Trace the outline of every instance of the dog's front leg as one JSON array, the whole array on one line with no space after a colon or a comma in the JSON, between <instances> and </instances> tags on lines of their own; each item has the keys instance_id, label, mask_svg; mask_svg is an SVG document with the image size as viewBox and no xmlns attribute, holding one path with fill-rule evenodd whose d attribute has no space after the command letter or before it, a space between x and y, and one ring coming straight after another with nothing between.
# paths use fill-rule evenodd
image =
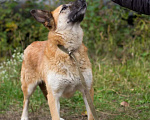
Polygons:
<instances>
[{"instance_id":1,"label":"dog's front leg","mask_svg":"<svg viewBox=\"0 0 150 120\"><path fill-rule=\"evenodd\" d=\"M65 120L61 118L60 117L60 107L59 96L58 95L54 95L51 89L49 89L48 92L47 99L48 97L48 102L51 114L52 120Z\"/></svg>"},{"instance_id":2,"label":"dog's front leg","mask_svg":"<svg viewBox=\"0 0 150 120\"><path fill-rule=\"evenodd\" d=\"M83 97L86 108L88 116L88 120L94 120L93 117L92 113L88 104L87 99L84 92L83 93ZM90 95L92 99L93 102L94 96L94 89L92 87L90 91Z\"/></svg>"}]
</instances>

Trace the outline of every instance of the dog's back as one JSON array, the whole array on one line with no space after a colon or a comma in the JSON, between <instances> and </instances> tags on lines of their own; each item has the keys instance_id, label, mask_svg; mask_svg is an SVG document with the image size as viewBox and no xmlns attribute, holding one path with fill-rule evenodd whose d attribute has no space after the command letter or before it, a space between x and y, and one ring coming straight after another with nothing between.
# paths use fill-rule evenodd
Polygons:
<instances>
[{"instance_id":1,"label":"dog's back","mask_svg":"<svg viewBox=\"0 0 150 120\"><path fill-rule=\"evenodd\" d=\"M39 83L41 81L40 78L41 76L39 72L40 72L39 70L43 59L44 53L44 52L46 45L47 41L37 41L35 42L34 42L25 49L23 59L21 74L21 79L22 77L21 81L24 82L26 82L26 84L31 83L34 81L37 81L37 83L39 79ZM24 75L24 79L23 77Z\"/></svg>"}]
</instances>

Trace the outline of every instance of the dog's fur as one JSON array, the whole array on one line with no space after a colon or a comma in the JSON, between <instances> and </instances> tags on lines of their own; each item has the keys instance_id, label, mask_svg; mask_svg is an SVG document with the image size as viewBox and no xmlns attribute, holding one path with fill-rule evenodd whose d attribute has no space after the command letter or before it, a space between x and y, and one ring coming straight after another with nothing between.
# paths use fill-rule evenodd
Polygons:
<instances>
[{"instance_id":1,"label":"dog's fur","mask_svg":"<svg viewBox=\"0 0 150 120\"><path fill-rule=\"evenodd\" d=\"M94 93L92 86L92 75L91 64L88 57L87 52L87 48L82 44L83 36L83 32L81 26L80 28L80 23L83 19L86 9L86 4L85 0L78 0L72 3L60 6L53 11L49 12L41 10L32 10L31 13L37 21L41 23L50 30L47 41L40 41L34 42L25 49L24 54L21 73L21 78L22 88L24 96L24 100L23 109L21 120L28 120L28 109L29 99L31 95L34 91L37 85L39 85L44 95L48 100L49 105L52 118L52 120L64 120L60 116L60 106L59 99L61 96L69 98L73 95L76 90L78 90L82 92L87 111L88 115L88 120L93 120L93 117L89 108L82 85L78 71L77 67L75 64L74 60L70 58L70 56L58 48L58 45L63 45L68 51L72 51L76 57L81 69L83 75L86 81L87 86L92 98Z\"/></svg>"}]
</instances>

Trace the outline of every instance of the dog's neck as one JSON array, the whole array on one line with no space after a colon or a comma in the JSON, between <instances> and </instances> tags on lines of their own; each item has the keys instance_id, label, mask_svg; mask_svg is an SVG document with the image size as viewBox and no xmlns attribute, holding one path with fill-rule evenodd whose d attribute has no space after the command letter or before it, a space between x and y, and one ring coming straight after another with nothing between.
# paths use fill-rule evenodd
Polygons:
<instances>
[{"instance_id":1,"label":"dog's neck","mask_svg":"<svg viewBox=\"0 0 150 120\"><path fill-rule=\"evenodd\" d=\"M79 24L78 24L71 26L64 29L57 29L55 32L57 35L62 37L63 41L62 40L63 44L62 45L67 49L69 50L67 51L73 51L77 49L82 45L83 37L83 31Z\"/></svg>"}]
</instances>

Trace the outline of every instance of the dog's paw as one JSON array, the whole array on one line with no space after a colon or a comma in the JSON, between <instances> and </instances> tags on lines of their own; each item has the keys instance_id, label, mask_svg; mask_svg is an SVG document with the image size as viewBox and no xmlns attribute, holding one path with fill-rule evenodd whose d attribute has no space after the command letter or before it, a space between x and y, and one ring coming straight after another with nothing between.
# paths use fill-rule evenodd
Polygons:
<instances>
[{"instance_id":1,"label":"dog's paw","mask_svg":"<svg viewBox=\"0 0 150 120\"><path fill-rule=\"evenodd\" d=\"M66 119L60 118L60 120L64 120Z\"/></svg>"},{"instance_id":2,"label":"dog's paw","mask_svg":"<svg viewBox=\"0 0 150 120\"><path fill-rule=\"evenodd\" d=\"M26 117L22 117L21 120L30 120Z\"/></svg>"}]
</instances>

